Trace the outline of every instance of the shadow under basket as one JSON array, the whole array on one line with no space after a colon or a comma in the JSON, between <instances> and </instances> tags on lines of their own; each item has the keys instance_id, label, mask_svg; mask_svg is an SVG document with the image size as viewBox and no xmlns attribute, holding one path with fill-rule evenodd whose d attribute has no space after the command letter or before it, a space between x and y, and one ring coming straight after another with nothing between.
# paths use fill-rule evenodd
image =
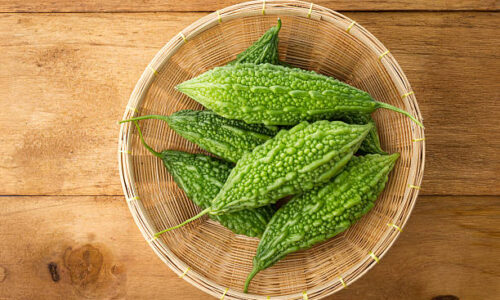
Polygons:
<instances>
[{"instance_id":1,"label":"shadow under basket","mask_svg":"<svg viewBox=\"0 0 500 300\"><path fill-rule=\"evenodd\" d=\"M372 114L378 126L383 149L390 153L399 152L401 156L391 174L385 190L378 199L373 210L344 233L310 249L291 254L273 266L259 273L252 281L248 295L242 292L246 277L251 270L258 239L235 234L205 216L185 226L155 238L155 233L180 223L200 211L175 184L159 159L148 152L141 144L133 123L121 124L119 140L119 169L125 196L134 219L147 241L162 260L183 279L205 292L220 299L319 299L336 292L358 279L381 259L401 232L415 204L423 173L425 158L424 130L401 114L381 109ZM331 76L368 92L377 100L402 108L421 120L416 98L403 72L392 55L375 37L353 20L331 10L311 3L291 1L254 1L232 6L203 17L172 38L158 53L143 73L131 96L123 119L149 114L169 115L181 109L202 109L201 105L174 89L176 85L214 67L226 64L255 41L281 17L283 25L279 35L279 49L280 59L294 66ZM204 154L200 148L177 135L164 122L153 120L141 122L145 139L156 150L171 149Z\"/></svg>"}]
</instances>

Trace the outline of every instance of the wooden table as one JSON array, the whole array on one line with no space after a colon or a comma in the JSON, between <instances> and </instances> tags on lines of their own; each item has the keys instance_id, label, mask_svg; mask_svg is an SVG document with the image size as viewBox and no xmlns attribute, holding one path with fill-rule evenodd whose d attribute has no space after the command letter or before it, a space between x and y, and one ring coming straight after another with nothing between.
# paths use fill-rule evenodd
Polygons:
<instances>
[{"instance_id":1,"label":"wooden table","mask_svg":"<svg viewBox=\"0 0 500 300\"><path fill-rule=\"evenodd\" d=\"M0 299L70 299L93 298L166 299L208 299L207 295L180 279L158 259L144 240L132 219L123 196L117 168L117 149L118 125L129 95L142 72L157 51L180 30L207 13L238 2L234 0L64 1L0 0L0 146ZM320 0L314 3L341 11L364 26L382 41L398 60L412 84L425 119L427 143L427 160L424 181L416 207L401 237L377 266L352 285L327 299L500 299L500 180L500 17L498 0L419 0L368 0L364 1Z\"/></svg>"}]
</instances>

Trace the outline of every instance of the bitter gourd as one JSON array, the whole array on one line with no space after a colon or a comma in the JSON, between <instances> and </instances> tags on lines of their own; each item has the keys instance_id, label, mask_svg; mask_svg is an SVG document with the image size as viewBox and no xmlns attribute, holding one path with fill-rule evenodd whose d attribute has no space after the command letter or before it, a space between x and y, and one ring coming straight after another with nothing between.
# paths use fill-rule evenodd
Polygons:
<instances>
[{"instance_id":1,"label":"bitter gourd","mask_svg":"<svg viewBox=\"0 0 500 300\"><path fill-rule=\"evenodd\" d=\"M358 157L353 157L344 170L334 179L328 183L296 196L278 210L272 218L267 227L258 246L256 254L253 260L253 268L246 281L244 291L247 292L248 286L252 278L260 271L271 266L288 254L296 251L309 248L318 243L326 240L344 231L374 206L374 202L385 187L389 174L400 154L396 153L391 155L382 155L374 154Z\"/></svg>"},{"instance_id":2,"label":"bitter gourd","mask_svg":"<svg viewBox=\"0 0 500 300\"><path fill-rule=\"evenodd\" d=\"M210 207L212 201L218 193L229 175L232 168L232 164L218 159L201 154L192 154L184 152L169 150L161 152L161 157L164 164L180 188L183 189L189 199L203 209ZM248 209L221 215L209 215L210 218L217 221L224 226L237 234L241 234L253 237L260 237L264 231L268 222L275 211L269 206L265 206L254 209Z\"/></svg>"},{"instance_id":3,"label":"bitter gourd","mask_svg":"<svg viewBox=\"0 0 500 300\"><path fill-rule=\"evenodd\" d=\"M174 113L170 116L152 115L142 116L122 121L120 122L125 122L149 119L159 119L167 122L170 128L186 139L198 145L202 148L228 161L235 162L239 160L245 152L250 152L258 145L262 144L273 136L278 132L278 128L274 126L268 126L261 124L248 124L239 120L233 120L222 117L210 111L188 110L183 110Z\"/></svg>"},{"instance_id":4,"label":"bitter gourd","mask_svg":"<svg viewBox=\"0 0 500 300\"><path fill-rule=\"evenodd\" d=\"M358 153L365 154L387 154L381 147L377 128L375 122L369 114L349 114L338 118L346 123L353 124L365 124L369 123L374 124L372 128L358 150Z\"/></svg>"},{"instance_id":5,"label":"bitter gourd","mask_svg":"<svg viewBox=\"0 0 500 300\"><path fill-rule=\"evenodd\" d=\"M134 121L143 144L153 155L159 157L180 188L186 193L186 196L203 209L210 207L211 202L218 193L232 170L232 164L215 158L200 154L192 154L180 151L166 150L159 152L155 151L145 142L138 124ZM275 211L269 206L265 206L254 209L248 209L221 215L210 215L210 217L237 234L241 234L253 237L260 237L264 231L267 224Z\"/></svg>"},{"instance_id":6,"label":"bitter gourd","mask_svg":"<svg viewBox=\"0 0 500 300\"><path fill-rule=\"evenodd\" d=\"M263 123L269 125L293 125L303 120L317 120L335 118L348 114L370 114L378 108L385 108L399 112L408 116L419 125L423 126L419 121L405 111L389 104L375 101L369 94L337 80L314 72L277 65L242 63L215 68L178 85L177 89L218 114L231 119L239 119L249 123Z\"/></svg>"},{"instance_id":7,"label":"bitter gourd","mask_svg":"<svg viewBox=\"0 0 500 300\"><path fill-rule=\"evenodd\" d=\"M250 124L237 120L229 120L210 111L204 111L182 110L169 116L153 115L142 116L122 121L121 123L135 120L154 119L159 119L167 122L171 128L183 137L204 149L228 161L235 162L240 159L243 153L250 151L256 146L264 142L278 132L277 127L258 124ZM278 24L270 29L265 33L253 44L243 52L237 55L237 59L229 63L271 63L275 64L279 63L278 56L278 36L281 26L281 20L278 18Z\"/></svg>"},{"instance_id":8,"label":"bitter gourd","mask_svg":"<svg viewBox=\"0 0 500 300\"><path fill-rule=\"evenodd\" d=\"M278 50L278 36L281 25L281 20L278 18L278 25L270 29L256 42L246 50L237 56L237 59L230 63L252 63L259 64L264 63L277 64L291 67L290 65L278 60L279 55ZM373 120L369 114L351 114L338 119L351 124L366 124L370 122L374 125L372 129L362 143L358 152L365 154L371 153L386 154L381 148L378 134L376 126Z\"/></svg>"},{"instance_id":9,"label":"bitter gourd","mask_svg":"<svg viewBox=\"0 0 500 300\"><path fill-rule=\"evenodd\" d=\"M259 39L243 52L237 55L237 58L228 64L243 63L253 63L257 64L266 63L277 64L279 63L278 44L279 39L278 36L281 26L281 21L279 18L277 26L272 27L259 38Z\"/></svg>"},{"instance_id":10,"label":"bitter gourd","mask_svg":"<svg viewBox=\"0 0 500 300\"><path fill-rule=\"evenodd\" d=\"M167 229L159 233L160 234L182 226L187 223L207 213L214 214L219 214L269 205L286 196L296 194L311 189L315 186L327 181L341 171L357 150L372 126L371 124L361 125L351 125L338 121L320 121L310 124L305 121L290 129L281 131L272 139L257 147L250 153L245 154L236 164L223 187L213 201L211 207L206 209L199 214L176 226Z\"/></svg>"}]
</instances>

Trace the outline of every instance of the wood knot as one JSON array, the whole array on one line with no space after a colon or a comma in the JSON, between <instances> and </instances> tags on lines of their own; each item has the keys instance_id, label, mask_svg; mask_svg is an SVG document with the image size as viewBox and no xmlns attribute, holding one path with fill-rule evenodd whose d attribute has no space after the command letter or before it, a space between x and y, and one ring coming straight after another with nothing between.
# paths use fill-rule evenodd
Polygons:
<instances>
[{"instance_id":1,"label":"wood knot","mask_svg":"<svg viewBox=\"0 0 500 300\"><path fill-rule=\"evenodd\" d=\"M51 262L48 264L48 268L51 275L51 277L54 282L58 282L60 280L60 276L58 272L58 267L56 263L55 262Z\"/></svg>"},{"instance_id":2,"label":"wood knot","mask_svg":"<svg viewBox=\"0 0 500 300\"><path fill-rule=\"evenodd\" d=\"M88 284L92 284L97 282L103 263L103 256L99 249L88 244L73 250L70 248L66 253L64 261L65 266L69 271L71 278L71 282L85 288Z\"/></svg>"},{"instance_id":3,"label":"wood knot","mask_svg":"<svg viewBox=\"0 0 500 300\"><path fill-rule=\"evenodd\" d=\"M107 298L112 299L125 297L126 291L125 289L127 277L125 267L114 259L113 255L103 244L87 244L77 247L68 247L65 252L63 258L63 264L59 264L58 269L62 282L69 274L69 279L76 293L85 298L100 299Z\"/></svg>"},{"instance_id":4,"label":"wood knot","mask_svg":"<svg viewBox=\"0 0 500 300\"><path fill-rule=\"evenodd\" d=\"M452 295L439 295L441 296L436 296L431 299L433 300L459 300L459 297Z\"/></svg>"}]
</instances>

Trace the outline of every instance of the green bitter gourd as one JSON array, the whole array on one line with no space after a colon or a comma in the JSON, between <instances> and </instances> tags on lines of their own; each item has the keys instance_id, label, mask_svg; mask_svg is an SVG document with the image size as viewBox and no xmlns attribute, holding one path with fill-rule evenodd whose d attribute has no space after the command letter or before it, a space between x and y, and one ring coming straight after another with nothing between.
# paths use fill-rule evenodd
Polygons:
<instances>
[{"instance_id":1,"label":"green bitter gourd","mask_svg":"<svg viewBox=\"0 0 500 300\"><path fill-rule=\"evenodd\" d=\"M237 120L231 120L220 116L210 111L204 111L182 110L169 116L153 115L142 116L122 121L121 123L137 120L152 119L159 119L168 123L170 127L180 135L190 141L197 144L202 148L228 161L235 162L239 160L244 153L253 150L254 147L264 142L278 132L277 127L258 124L250 124ZM256 64L263 63L270 63L275 64L279 63L278 56L278 36L281 26L281 20L278 18L278 24L267 31L253 44L243 52L238 55L230 64L251 62Z\"/></svg>"},{"instance_id":2,"label":"green bitter gourd","mask_svg":"<svg viewBox=\"0 0 500 300\"><path fill-rule=\"evenodd\" d=\"M184 110L173 113L171 116L151 115L142 116L122 121L120 123L148 119L159 119L167 122L170 128L186 139L198 145L203 149L224 159L233 162L237 162L245 153L250 152L257 146L265 142L278 132L278 128L274 126L268 126L261 124L248 124L239 120L233 120L222 117L210 111L188 110Z\"/></svg>"},{"instance_id":3,"label":"green bitter gourd","mask_svg":"<svg viewBox=\"0 0 500 300\"><path fill-rule=\"evenodd\" d=\"M229 120L210 111L200 111L185 110L174 113L170 116L151 115L138 117L121 122L148 119L159 119L167 122L173 130L190 141L197 144L202 148L228 161L235 162L240 159L243 153L251 151L254 147L262 143L278 132L277 127L258 124L248 124L242 121L234 120ZM237 62L276 63L278 55L277 38L282 21L278 19L278 25L268 30L259 40L238 56ZM380 146L376 127L374 126L361 145L359 151L361 153L384 153ZM365 124L372 121L370 115L353 115L340 118L342 121L353 124Z\"/></svg>"},{"instance_id":4,"label":"green bitter gourd","mask_svg":"<svg viewBox=\"0 0 500 300\"><path fill-rule=\"evenodd\" d=\"M166 150L159 152L152 149L144 140L139 125L135 122L142 143L152 154L160 158L167 169L178 185L194 203L203 209L210 207L211 202L218 193L232 170L232 164L218 159L201 154L192 154L180 151ZM260 237L264 231L267 224L275 211L269 206L265 206L254 209L248 209L226 214L218 215L208 215L213 219L232 231L237 234L241 234L253 237Z\"/></svg>"},{"instance_id":5,"label":"green bitter gourd","mask_svg":"<svg viewBox=\"0 0 500 300\"><path fill-rule=\"evenodd\" d=\"M244 291L247 292L249 283L258 272L269 267L290 253L300 250L309 248L316 244L326 240L344 231L373 207L375 201L384 188L389 174L400 154L396 153L391 155L382 155L374 154L358 157L353 157L344 170L338 176L328 183L296 196L278 210L272 218L267 227L260 242L255 256L253 260L253 268L246 281Z\"/></svg>"},{"instance_id":6,"label":"green bitter gourd","mask_svg":"<svg viewBox=\"0 0 500 300\"><path fill-rule=\"evenodd\" d=\"M365 124L370 123L374 126L372 128L358 150L358 153L363 154L387 154L381 147L377 128L375 123L370 114L349 114L338 118L346 123L353 124Z\"/></svg>"},{"instance_id":7,"label":"green bitter gourd","mask_svg":"<svg viewBox=\"0 0 500 300\"><path fill-rule=\"evenodd\" d=\"M378 108L386 108L406 115L419 125L424 127L418 120L405 111L386 103L374 101L369 94L333 78L310 71L269 64L261 64L243 63L214 68L192 79L179 84L176 88L216 113L228 118L243 120L248 123L263 123L269 125L293 125L303 120L316 120L336 118L349 114L370 114Z\"/></svg>"},{"instance_id":8,"label":"green bitter gourd","mask_svg":"<svg viewBox=\"0 0 500 300\"><path fill-rule=\"evenodd\" d=\"M286 196L296 194L311 189L315 186L325 182L340 172L357 150L371 128L372 124L360 125L351 125L338 121L318 121L311 124L305 121L289 130L282 130L272 139L257 147L250 153L245 154L236 164L223 187L213 201L210 208L176 226L167 229L157 234L161 234L181 226L207 213L218 214L259 207L271 204Z\"/></svg>"},{"instance_id":9,"label":"green bitter gourd","mask_svg":"<svg viewBox=\"0 0 500 300\"><path fill-rule=\"evenodd\" d=\"M246 50L237 56L237 59L230 63L253 63L257 64L266 63L290 66L290 65L278 60L279 55L278 50L278 36L281 26L281 20L278 18L278 25L271 28L257 41ZM381 148L377 128L373 120L369 114L354 114L352 115L339 118L339 120L352 124L365 124L371 122L374 126L361 145L358 152L366 154L371 153L386 154Z\"/></svg>"},{"instance_id":10,"label":"green bitter gourd","mask_svg":"<svg viewBox=\"0 0 500 300\"><path fill-rule=\"evenodd\" d=\"M232 168L232 164L218 159L201 154L192 154L184 152L170 150L166 150L161 153L164 164L173 177L175 182L183 189L189 199L203 209L210 207L212 201L218 193L229 175ZM241 234L253 237L260 237L264 231L267 224L275 211L269 206L265 206L254 209L248 209L226 214L218 215L209 215L209 217L217 221L224 226L237 234Z\"/></svg>"},{"instance_id":11,"label":"green bitter gourd","mask_svg":"<svg viewBox=\"0 0 500 300\"><path fill-rule=\"evenodd\" d=\"M279 40L278 35L281 28L281 21L278 17L278 22L277 26L272 27L262 35L259 39L243 52L237 55L237 58L228 64L243 63L252 63L259 64L264 63L279 64L278 43Z\"/></svg>"}]
</instances>

